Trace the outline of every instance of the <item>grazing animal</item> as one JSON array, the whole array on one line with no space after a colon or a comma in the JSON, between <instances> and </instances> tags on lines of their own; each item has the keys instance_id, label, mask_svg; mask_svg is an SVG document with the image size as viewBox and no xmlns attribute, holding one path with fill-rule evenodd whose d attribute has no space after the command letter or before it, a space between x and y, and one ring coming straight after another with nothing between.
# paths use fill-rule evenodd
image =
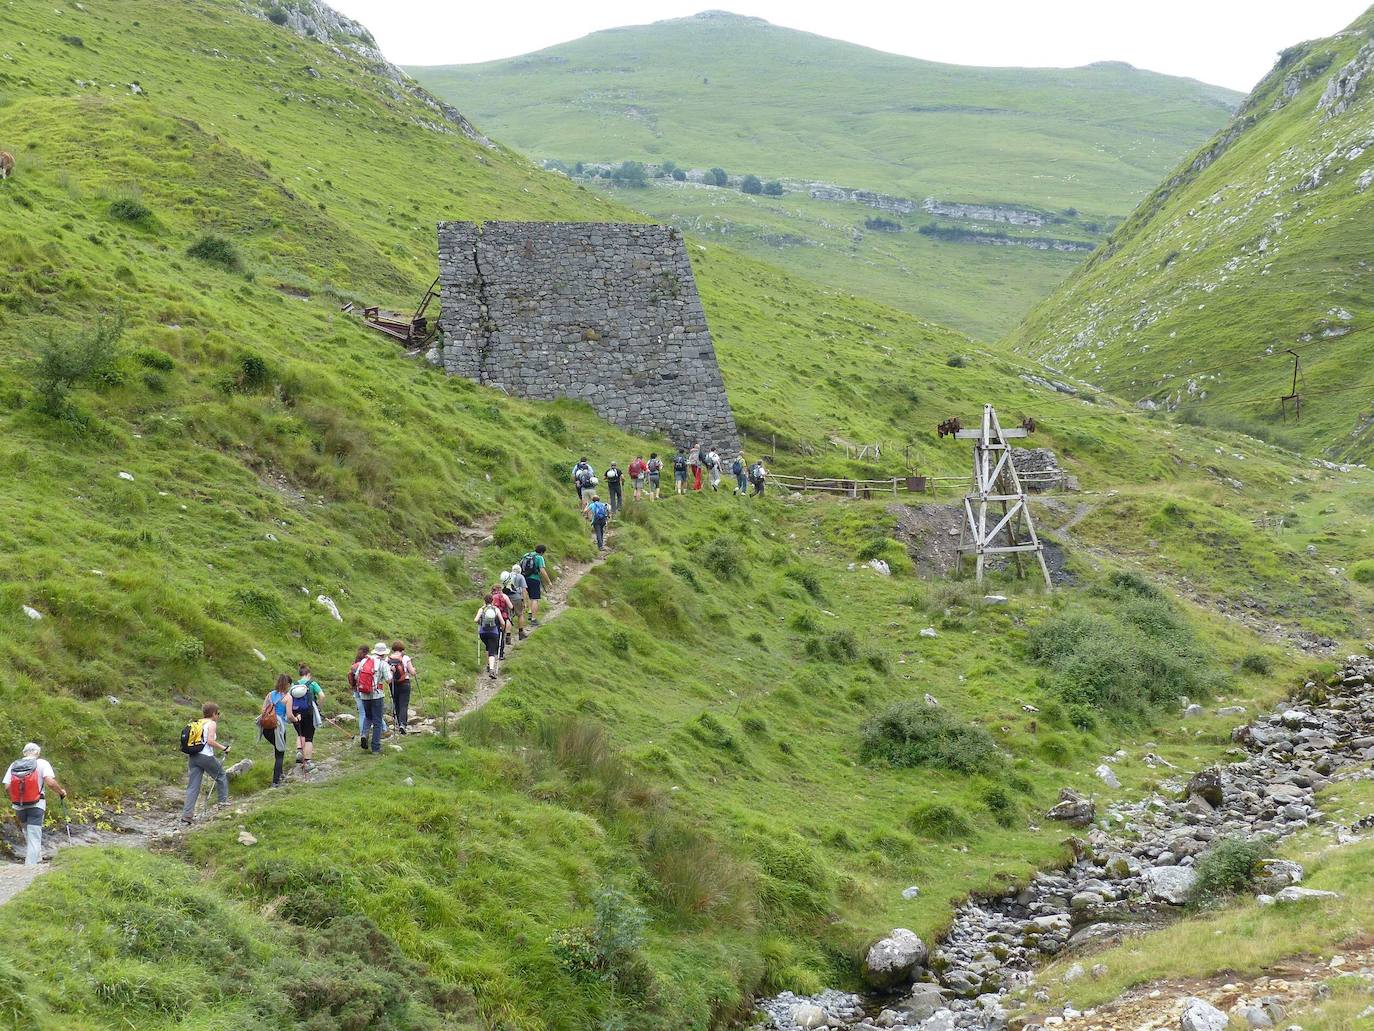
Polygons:
<instances>
[{"instance_id":1,"label":"grazing animal","mask_svg":"<svg viewBox=\"0 0 1374 1031\"><path fill-rule=\"evenodd\" d=\"M8 179L13 173L15 162L13 156L9 153L4 151L0 151L0 180Z\"/></svg>"}]
</instances>

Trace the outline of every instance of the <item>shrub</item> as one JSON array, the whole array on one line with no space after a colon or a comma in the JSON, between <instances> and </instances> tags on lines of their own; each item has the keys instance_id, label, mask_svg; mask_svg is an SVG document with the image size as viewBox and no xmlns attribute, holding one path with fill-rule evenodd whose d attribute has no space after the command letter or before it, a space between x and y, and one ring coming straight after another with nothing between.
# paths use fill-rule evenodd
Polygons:
<instances>
[{"instance_id":1,"label":"shrub","mask_svg":"<svg viewBox=\"0 0 1374 1031\"><path fill-rule=\"evenodd\" d=\"M784 576L795 582L814 598L820 600L823 596L822 586L818 575L810 568L799 566L792 566L785 571Z\"/></svg>"},{"instance_id":2,"label":"shrub","mask_svg":"<svg viewBox=\"0 0 1374 1031\"><path fill-rule=\"evenodd\" d=\"M811 637L806 640L805 649L808 656L815 659L844 663L852 662L858 659L860 653L856 636L848 628L839 628L818 637Z\"/></svg>"},{"instance_id":3,"label":"shrub","mask_svg":"<svg viewBox=\"0 0 1374 1031\"><path fill-rule=\"evenodd\" d=\"M120 197L111 202L108 209L110 216L115 219L135 224L144 224L150 221L152 217L152 211L140 201L132 197Z\"/></svg>"},{"instance_id":4,"label":"shrub","mask_svg":"<svg viewBox=\"0 0 1374 1031\"><path fill-rule=\"evenodd\" d=\"M1246 673L1266 675L1272 672L1272 660L1266 655L1259 653L1249 653L1243 657L1240 663L1241 670Z\"/></svg>"},{"instance_id":5,"label":"shrub","mask_svg":"<svg viewBox=\"0 0 1374 1031\"><path fill-rule=\"evenodd\" d=\"M776 180L772 180L763 185L762 193L767 196L782 196L784 193L784 189L781 183Z\"/></svg>"},{"instance_id":6,"label":"shrub","mask_svg":"<svg viewBox=\"0 0 1374 1031\"><path fill-rule=\"evenodd\" d=\"M133 359L139 364L151 369L163 372L171 371L175 366L175 362L172 357L159 349L151 347L143 347L135 350L132 354Z\"/></svg>"},{"instance_id":7,"label":"shrub","mask_svg":"<svg viewBox=\"0 0 1374 1031\"><path fill-rule=\"evenodd\" d=\"M237 250L232 242L215 234L206 234L197 239L187 250L188 256L223 268L228 271L239 271L242 267L242 262Z\"/></svg>"},{"instance_id":8,"label":"shrub","mask_svg":"<svg viewBox=\"0 0 1374 1031\"><path fill-rule=\"evenodd\" d=\"M722 580L734 580L744 575L745 557L742 547L735 538L723 534L699 544L695 553L701 564Z\"/></svg>"},{"instance_id":9,"label":"shrub","mask_svg":"<svg viewBox=\"0 0 1374 1031\"><path fill-rule=\"evenodd\" d=\"M1374 560L1366 559L1353 563L1348 569L1348 575L1354 581L1365 585L1374 586Z\"/></svg>"},{"instance_id":10,"label":"shrub","mask_svg":"<svg viewBox=\"0 0 1374 1031\"><path fill-rule=\"evenodd\" d=\"M548 413L541 417L535 426L539 432L553 442L558 443L565 441L569 430L564 420L557 413Z\"/></svg>"},{"instance_id":11,"label":"shrub","mask_svg":"<svg viewBox=\"0 0 1374 1031\"><path fill-rule=\"evenodd\" d=\"M892 705L864 723L860 730L861 739L860 754L864 762L883 762L895 767L906 768L924 766L968 774L1000 771L1004 762L990 734L981 727L959 721L942 709L928 706L921 700L907 700Z\"/></svg>"},{"instance_id":12,"label":"shrub","mask_svg":"<svg viewBox=\"0 0 1374 1031\"><path fill-rule=\"evenodd\" d=\"M708 184L724 187L728 184L728 176L725 170L719 167L713 167L707 174L704 181Z\"/></svg>"},{"instance_id":13,"label":"shrub","mask_svg":"<svg viewBox=\"0 0 1374 1031\"><path fill-rule=\"evenodd\" d=\"M228 393L252 393L265 389L271 380L271 371L265 360L255 352L245 351L238 356L234 366L226 375L220 386Z\"/></svg>"},{"instance_id":14,"label":"shrub","mask_svg":"<svg viewBox=\"0 0 1374 1031\"><path fill-rule=\"evenodd\" d=\"M124 321L121 314L82 328L69 336L61 337L49 332L41 345L30 374L39 410L55 418L64 417L71 412L69 397L71 390L82 384L97 382L110 382L119 356L119 342L124 330Z\"/></svg>"},{"instance_id":15,"label":"shrub","mask_svg":"<svg viewBox=\"0 0 1374 1031\"><path fill-rule=\"evenodd\" d=\"M623 630L618 629L612 632L610 639L610 647L612 652L618 656L623 658L628 657L630 648L630 642L628 634Z\"/></svg>"},{"instance_id":16,"label":"shrub","mask_svg":"<svg viewBox=\"0 0 1374 1031\"><path fill-rule=\"evenodd\" d=\"M758 195L762 193L763 189L763 185L759 177L753 174L746 174L741 181L741 191L746 194L753 195Z\"/></svg>"},{"instance_id":17,"label":"shrub","mask_svg":"<svg viewBox=\"0 0 1374 1031\"><path fill-rule=\"evenodd\" d=\"M1252 888L1256 879L1258 864L1270 854L1268 844L1258 839L1234 837L1223 838L1200 856L1194 867L1197 877L1190 891L1190 903L1200 906L1215 905L1234 895L1247 891Z\"/></svg>"},{"instance_id":18,"label":"shrub","mask_svg":"<svg viewBox=\"0 0 1374 1031\"><path fill-rule=\"evenodd\" d=\"M917 806L907 818L907 826L914 834L929 839L943 841L955 840L972 836L974 832L974 828L970 820L962 813L952 806L944 803L925 803Z\"/></svg>"},{"instance_id":19,"label":"shrub","mask_svg":"<svg viewBox=\"0 0 1374 1031\"><path fill-rule=\"evenodd\" d=\"M671 173L672 180L680 182L686 181L687 175L685 171L681 169L674 169Z\"/></svg>"},{"instance_id":20,"label":"shrub","mask_svg":"<svg viewBox=\"0 0 1374 1031\"><path fill-rule=\"evenodd\" d=\"M1005 828L1009 828L1015 825L1019 812L1019 806L1007 788L999 785L994 785L983 792L982 799L985 806L993 817L996 823Z\"/></svg>"},{"instance_id":21,"label":"shrub","mask_svg":"<svg viewBox=\"0 0 1374 1031\"><path fill-rule=\"evenodd\" d=\"M644 839L647 864L658 884L660 900L667 908L683 917L700 917L709 915L714 925L724 921L738 923L748 919L752 912L752 895L750 881L740 863L724 851L716 842L673 820L663 818L653 821Z\"/></svg>"},{"instance_id":22,"label":"shrub","mask_svg":"<svg viewBox=\"0 0 1374 1031\"><path fill-rule=\"evenodd\" d=\"M701 587L694 570L688 565L680 561L673 563L670 567L670 571L690 585L694 589L700 591Z\"/></svg>"},{"instance_id":23,"label":"shrub","mask_svg":"<svg viewBox=\"0 0 1374 1031\"><path fill-rule=\"evenodd\" d=\"M961 368L965 367L966 361L964 357L960 355L953 355L947 358L946 364L948 367L955 368Z\"/></svg>"},{"instance_id":24,"label":"shrub","mask_svg":"<svg viewBox=\"0 0 1374 1031\"><path fill-rule=\"evenodd\" d=\"M642 163L627 160L613 171L610 178L615 184L637 188L644 188L648 185L646 169Z\"/></svg>"},{"instance_id":25,"label":"shrub","mask_svg":"<svg viewBox=\"0 0 1374 1031\"><path fill-rule=\"evenodd\" d=\"M288 20L288 12L280 6L271 9L267 15L269 21L278 26L284 26Z\"/></svg>"}]
</instances>

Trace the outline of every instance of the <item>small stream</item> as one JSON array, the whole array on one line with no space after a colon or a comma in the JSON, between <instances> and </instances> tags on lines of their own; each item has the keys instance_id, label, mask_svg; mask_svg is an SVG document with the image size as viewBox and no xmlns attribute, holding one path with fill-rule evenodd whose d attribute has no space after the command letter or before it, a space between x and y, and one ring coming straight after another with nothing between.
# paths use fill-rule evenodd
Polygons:
<instances>
[{"instance_id":1,"label":"small stream","mask_svg":"<svg viewBox=\"0 0 1374 1031\"><path fill-rule=\"evenodd\" d=\"M1167 921L1186 899L1194 877L1193 862L1216 841L1227 836L1260 836L1277 841L1321 820L1314 798L1315 791L1374 757L1374 658L1352 656L1330 686L1308 682L1294 700L1232 731L1232 741L1248 755L1240 762L1202 770L1188 778L1155 755L1143 760L1160 773L1162 791L1138 801L1111 803L1099 814L1093 801L1066 790L1048 816L1080 829L1070 841L1076 860L1062 871L1040 872L1021 890L969 899L955 913L949 931L929 950L909 932L896 932L869 951L869 965L900 979L896 990L868 998L830 990L812 998L784 994L757 1001L765 1021L755 1026L776 1031L809 1031L816 1028L911 1031L1002 1030L1023 1003L1008 996L1030 982L1034 969L1051 956L1117 940L1132 931ZM1302 869L1295 862L1268 860L1260 889L1283 904L1303 898ZM1040 1029L1032 999L1018 1017L1028 1031ZM1342 843L1355 840L1352 832L1333 828L1329 832ZM1093 976L1077 964L1067 976Z\"/></svg>"}]
</instances>

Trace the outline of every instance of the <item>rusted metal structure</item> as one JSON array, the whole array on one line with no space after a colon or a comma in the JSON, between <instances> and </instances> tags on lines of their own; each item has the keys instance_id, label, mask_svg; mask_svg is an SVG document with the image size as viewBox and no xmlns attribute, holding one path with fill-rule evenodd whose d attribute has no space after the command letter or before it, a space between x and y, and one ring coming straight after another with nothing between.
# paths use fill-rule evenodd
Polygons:
<instances>
[{"instance_id":1,"label":"rusted metal structure","mask_svg":"<svg viewBox=\"0 0 1374 1031\"><path fill-rule=\"evenodd\" d=\"M409 349L425 348L433 341L438 331L438 321L425 315L429 306L438 296L439 281L437 277L425 294L414 313L402 313L371 306L363 308L360 314L364 324L401 342ZM353 313L358 309L350 302L341 309L346 313Z\"/></svg>"}]
</instances>

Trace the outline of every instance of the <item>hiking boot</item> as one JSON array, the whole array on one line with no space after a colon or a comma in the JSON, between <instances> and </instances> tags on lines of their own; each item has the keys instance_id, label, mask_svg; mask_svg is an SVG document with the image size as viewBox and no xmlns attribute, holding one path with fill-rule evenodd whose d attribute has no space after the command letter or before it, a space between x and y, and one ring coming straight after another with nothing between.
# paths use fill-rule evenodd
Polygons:
<instances>
[{"instance_id":1,"label":"hiking boot","mask_svg":"<svg viewBox=\"0 0 1374 1031\"><path fill-rule=\"evenodd\" d=\"M518 639L523 640L527 637L527 633L525 629L521 628L518 633Z\"/></svg>"},{"instance_id":2,"label":"hiking boot","mask_svg":"<svg viewBox=\"0 0 1374 1031\"><path fill-rule=\"evenodd\" d=\"M495 669L488 669L488 677L491 679L497 679L497 673Z\"/></svg>"},{"instance_id":3,"label":"hiking boot","mask_svg":"<svg viewBox=\"0 0 1374 1031\"><path fill-rule=\"evenodd\" d=\"M368 751L368 743L366 737L362 737L360 740L360 748L364 751Z\"/></svg>"}]
</instances>

